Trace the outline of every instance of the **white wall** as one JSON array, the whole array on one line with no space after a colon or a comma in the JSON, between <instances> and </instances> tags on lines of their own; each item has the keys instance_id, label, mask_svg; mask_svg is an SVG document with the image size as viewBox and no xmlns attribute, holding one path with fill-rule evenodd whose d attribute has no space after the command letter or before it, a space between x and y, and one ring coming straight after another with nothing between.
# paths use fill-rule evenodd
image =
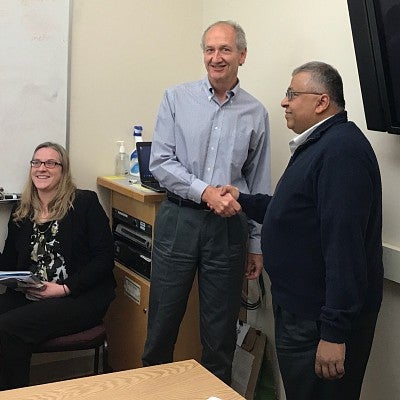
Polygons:
<instances>
[{"instance_id":1,"label":"white wall","mask_svg":"<svg viewBox=\"0 0 400 400\"><path fill-rule=\"evenodd\" d=\"M333 64L340 72L343 78L349 117L365 131L375 150L381 167L384 199L384 241L400 247L400 214L397 210L397 199L400 194L398 179L400 168L400 137L366 130L346 1L310 0L269 0L151 0L147 1L131 0L74 0L72 21L70 149L73 172L79 187L95 188L95 180L98 175L112 174L114 156L117 150L115 140L130 140L132 125L142 123L145 129L145 138L150 139L159 103L165 87L177 83L202 77L204 72L199 44L201 34L205 26L218 19L233 19L239 22L246 31L248 40L248 58L240 73L242 86L261 100L269 110L272 134L272 167L274 183L279 178L289 158L288 142L293 135L286 127L280 102L289 83L292 69L307 61L320 60ZM379 400L396 399L400 391L400 379L397 373L400 354L398 339L400 328L400 286L388 280L385 284L384 300L378 324L373 350L364 385L362 400ZM272 321L269 304L254 319L268 334L272 341ZM104 201L106 193L102 192Z\"/></svg>"},{"instance_id":2,"label":"white wall","mask_svg":"<svg viewBox=\"0 0 400 400\"><path fill-rule=\"evenodd\" d=\"M125 140L130 151L133 146L132 129L135 124L144 125L144 139L151 139L156 115L165 88L178 82L196 79L202 77L201 64L200 37L202 30L201 12L202 3L197 1L175 0L153 0L149 1L129 0L74 0L73 5L71 61L70 145L70 150L73 173L80 187L94 188L97 175L112 175L114 171L114 158L118 151L115 140Z\"/></svg>"}]
</instances>

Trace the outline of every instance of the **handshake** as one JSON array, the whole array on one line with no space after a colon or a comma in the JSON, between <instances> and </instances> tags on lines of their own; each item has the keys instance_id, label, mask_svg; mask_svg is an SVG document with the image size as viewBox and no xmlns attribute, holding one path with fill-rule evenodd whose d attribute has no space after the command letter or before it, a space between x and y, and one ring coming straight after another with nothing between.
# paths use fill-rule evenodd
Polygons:
<instances>
[{"instance_id":1,"label":"handshake","mask_svg":"<svg viewBox=\"0 0 400 400\"><path fill-rule=\"evenodd\" d=\"M217 187L211 186L207 186L202 195L202 201L206 203L209 208L216 214L223 217L229 217L238 213L241 211L241 207L237 200L239 196L239 190L237 187L230 185L225 185Z\"/></svg>"}]
</instances>

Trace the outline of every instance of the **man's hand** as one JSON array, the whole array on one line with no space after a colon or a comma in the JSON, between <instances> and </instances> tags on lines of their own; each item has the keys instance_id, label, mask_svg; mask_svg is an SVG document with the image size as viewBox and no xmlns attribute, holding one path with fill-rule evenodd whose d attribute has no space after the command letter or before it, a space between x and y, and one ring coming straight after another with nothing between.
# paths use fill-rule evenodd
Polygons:
<instances>
[{"instance_id":1,"label":"man's hand","mask_svg":"<svg viewBox=\"0 0 400 400\"><path fill-rule=\"evenodd\" d=\"M228 193L237 201L240 193L238 188L234 186L230 185L225 185L220 187L221 193L222 196Z\"/></svg>"},{"instance_id":2,"label":"man's hand","mask_svg":"<svg viewBox=\"0 0 400 400\"><path fill-rule=\"evenodd\" d=\"M240 212L241 208L240 204L228 193L221 194L221 188L217 188L212 186L207 186L202 195L202 201L206 202L208 206L214 213L223 217L229 217Z\"/></svg>"},{"instance_id":3,"label":"man's hand","mask_svg":"<svg viewBox=\"0 0 400 400\"><path fill-rule=\"evenodd\" d=\"M318 346L316 355L315 366L315 372L317 376L321 378L330 380L339 379L343 377L345 373L344 365L346 348L344 343L340 344L336 343L328 342L321 339Z\"/></svg>"},{"instance_id":4,"label":"man's hand","mask_svg":"<svg viewBox=\"0 0 400 400\"><path fill-rule=\"evenodd\" d=\"M258 278L262 271L263 267L263 258L262 254L248 253L247 258L247 264L245 273L245 277L250 280L253 280Z\"/></svg>"}]
</instances>

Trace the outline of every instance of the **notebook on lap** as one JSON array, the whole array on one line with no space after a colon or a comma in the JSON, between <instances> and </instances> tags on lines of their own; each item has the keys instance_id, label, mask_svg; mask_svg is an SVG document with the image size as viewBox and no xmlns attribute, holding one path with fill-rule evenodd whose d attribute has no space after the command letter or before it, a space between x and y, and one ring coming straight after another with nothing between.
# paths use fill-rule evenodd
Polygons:
<instances>
[{"instance_id":1,"label":"notebook on lap","mask_svg":"<svg viewBox=\"0 0 400 400\"><path fill-rule=\"evenodd\" d=\"M149 167L151 148L151 142L137 142L136 146L137 154L138 158L139 170L141 185L146 188L159 192L165 192L165 189L161 188L157 180L150 171Z\"/></svg>"}]
</instances>

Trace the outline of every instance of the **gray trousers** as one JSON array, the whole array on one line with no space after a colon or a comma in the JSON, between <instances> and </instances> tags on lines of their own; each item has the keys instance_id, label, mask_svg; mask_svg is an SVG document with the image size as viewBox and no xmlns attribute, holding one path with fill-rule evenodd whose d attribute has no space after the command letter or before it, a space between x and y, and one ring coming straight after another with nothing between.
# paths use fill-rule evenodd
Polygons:
<instances>
[{"instance_id":1,"label":"gray trousers","mask_svg":"<svg viewBox=\"0 0 400 400\"><path fill-rule=\"evenodd\" d=\"M167 200L162 203L156 219L153 249L147 338L142 360L144 366L172 362L174 348L183 316L185 312L188 298L197 271L198 274L200 313L200 332L203 349L201 364L229 385L231 381L231 370L236 341L236 323L240 307L241 292L247 248L248 226L246 217L242 214L227 218L222 218L208 211L179 206Z\"/></svg>"}]
</instances>

